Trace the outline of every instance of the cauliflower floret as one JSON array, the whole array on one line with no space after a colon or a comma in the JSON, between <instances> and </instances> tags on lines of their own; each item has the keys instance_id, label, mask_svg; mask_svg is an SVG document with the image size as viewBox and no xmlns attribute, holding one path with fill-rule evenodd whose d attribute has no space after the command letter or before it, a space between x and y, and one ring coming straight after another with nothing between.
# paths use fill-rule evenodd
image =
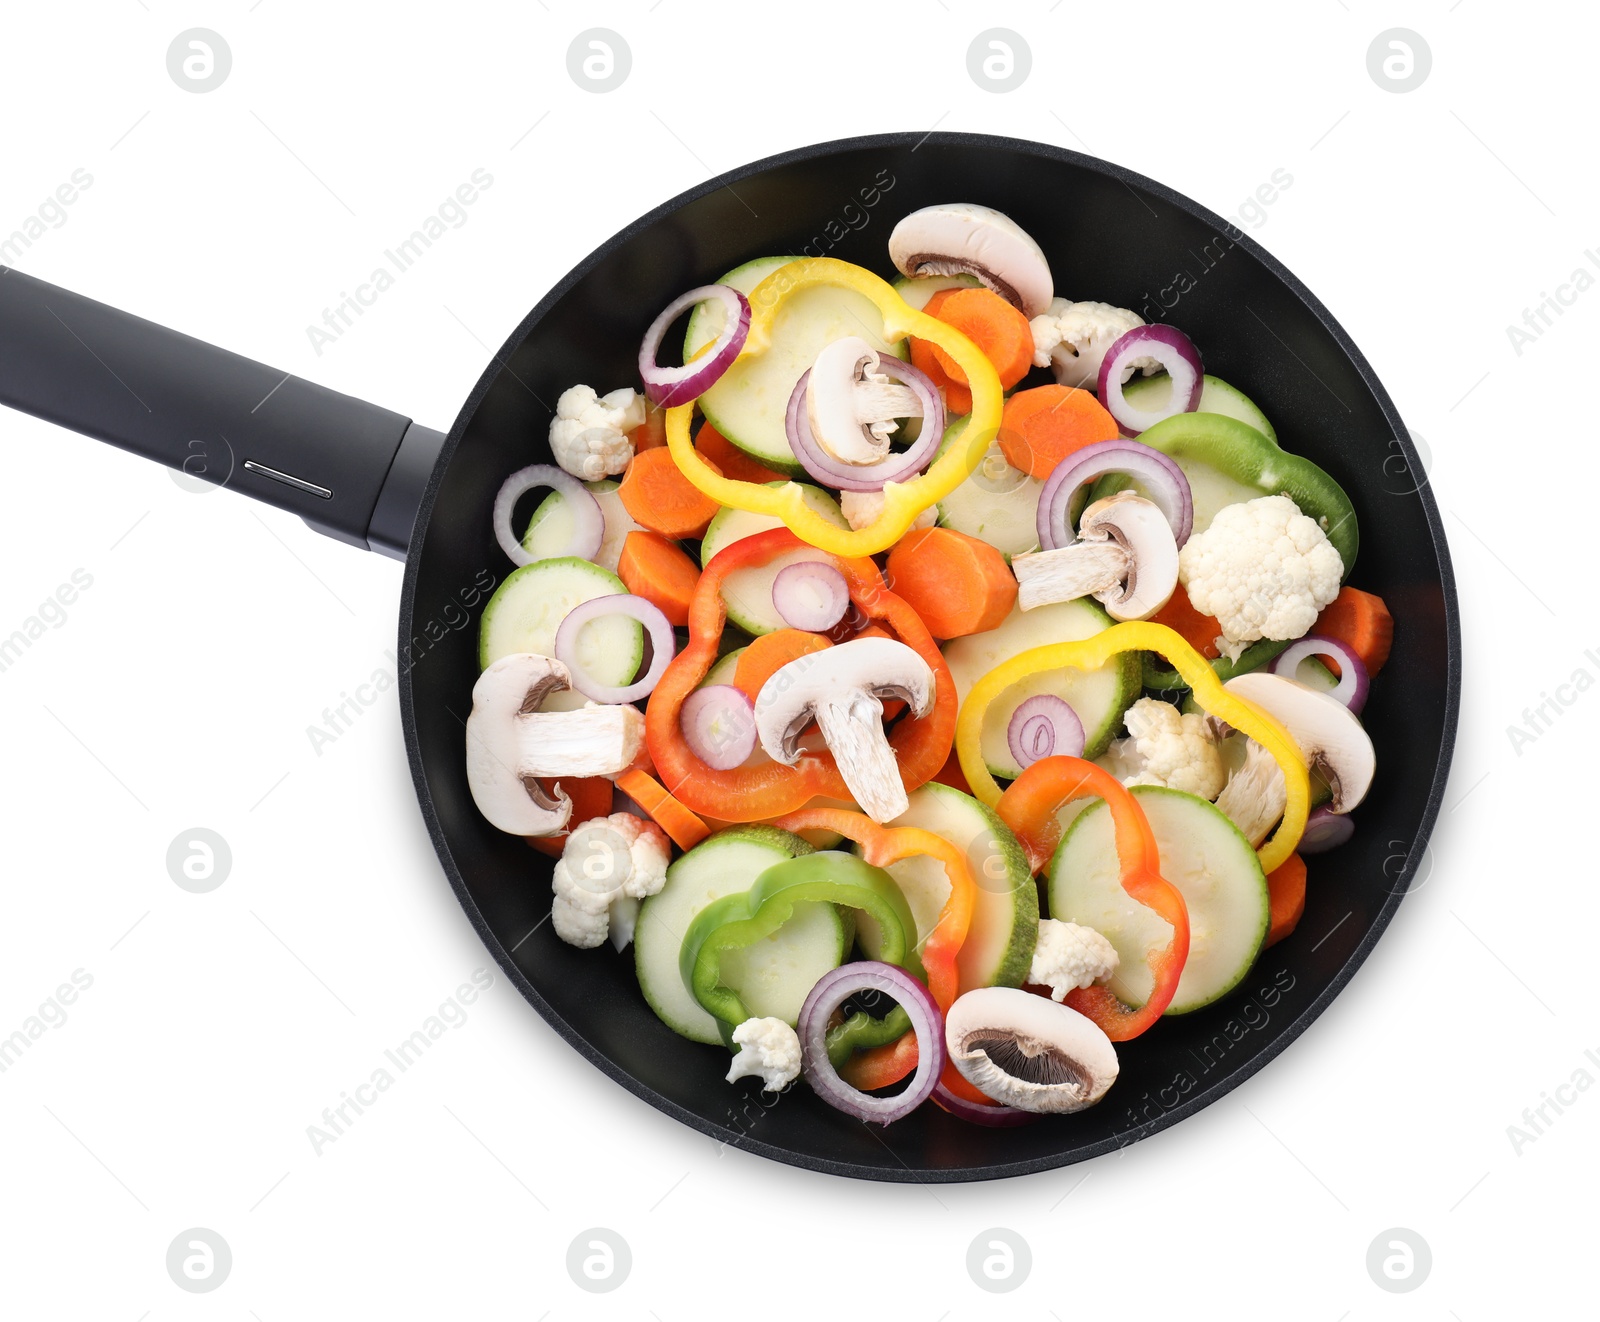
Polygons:
<instances>
[{"instance_id":1,"label":"cauliflower floret","mask_svg":"<svg viewBox=\"0 0 1600 1322\"><path fill-rule=\"evenodd\" d=\"M880 491L847 491L840 492L840 508L851 528L858 531L874 522L880 517L884 504L884 494ZM930 506L918 514L908 531L935 526L937 520L937 507Z\"/></svg>"},{"instance_id":2,"label":"cauliflower floret","mask_svg":"<svg viewBox=\"0 0 1600 1322\"><path fill-rule=\"evenodd\" d=\"M1047 311L1030 321L1035 348L1033 361L1036 366L1054 366L1055 379L1063 386L1096 390L1101 367L1106 353L1114 342L1128 331L1145 324L1142 318L1130 310L1095 301L1075 302L1060 297L1053 299ZM1159 361L1150 357L1142 357L1131 361L1147 375L1160 369Z\"/></svg>"},{"instance_id":3,"label":"cauliflower floret","mask_svg":"<svg viewBox=\"0 0 1600 1322\"><path fill-rule=\"evenodd\" d=\"M625 471L634 451L627 432L645 423L645 398L630 388L617 389L602 397L588 385L577 385L565 391L558 399L556 414L550 425L549 440L555 460L563 470L585 481L595 481Z\"/></svg>"},{"instance_id":4,"label":"cauliflower floret","mask_svg":"<svg viewBox=\"0 0 1600 1322\"><path fill-rule=\"evenodd\" d=\"M782 1020L774 1017L751 1017L734 1029L731 1040L741 1049L733 1058L726 1079L730 1083L744 1077L761 1077L764 1091L779 1092L796 1079L801 1071L801 1046L795 1029Z\"/></svg>"},{"instance_id":5,"label":"cauliflower floret","mask_svg":"<svg viewBox=\"0 0 1600 1322\"><path fill-rule=\"evenodd\" d=\"M1184 714L1173 704L1153 698L1141 698L1129 707L1124 718L1130 737L1117 741L1112 756L1116 773L1125 785L1155 785L1180 790L1213 801L1226 784L1226 774L1219 747L1205 716L1195 713Z\"/></svg>"},{"instance_id":6,"label":"cauliflower floret","mask_svg":"<svg viewBox=\"0 0 1600 1322\"><path fill-rule=\"evenodd\" d=\"M596 948L610 936L619 951L630 942L638 901L659 892L664 884L671 848L661 827L628 813L618 813L591 819L570 831L552 874L552 923L559 938L579 948Z\"/></svg>"},{"instance_id":7,"label":"cauliflower floret","mask_svg":"<svg viewBox=\"0 0 1600 1322\"><path fill-rule=\"evenodd\" d=\"M1050 987L1053 1001L1062 1002L1069 991L1090 986L1113 975L1119 964L1118 953L1107 938L1092 928L1054 919L1043 919L1039 921L1037 941L1027 982Z\"/></svg>"},{"instance_id":8,"label":"cauliflower floret","mask_svg":"<svg viewBox=\"0 0 1600 1322\"><path fill-rule=\"evenodd\" d=\"M1224 507L1205 531L1192 536L1179 555L1180 578L1196 611L1216 617L1223 627L1222 646L1236 658L1238 645L1262 639L1294 640L1308 633L1322 609L1336 597L1345 568L1340 555L1316 521L1302 514L1291 498L1275 494Z\"/></svg>"}]
</instances>

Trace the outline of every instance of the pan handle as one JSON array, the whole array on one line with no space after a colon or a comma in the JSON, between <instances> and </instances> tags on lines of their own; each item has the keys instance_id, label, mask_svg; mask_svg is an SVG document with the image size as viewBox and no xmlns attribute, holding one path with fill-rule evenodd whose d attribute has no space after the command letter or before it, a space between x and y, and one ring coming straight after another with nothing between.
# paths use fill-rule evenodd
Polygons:
<instances>
[{"instance_id":1,"label":"pan handle","mask_svg":"<svg viewBox=\"0 0 1600 1322\"><path fill-rule=\"evenodd\" d=\"M442 434L387 410L336 392L9 269L0 266L0 403L300 515L315 531L404 560L427 481L444 440Z\"/></svg>"}]
</instances>

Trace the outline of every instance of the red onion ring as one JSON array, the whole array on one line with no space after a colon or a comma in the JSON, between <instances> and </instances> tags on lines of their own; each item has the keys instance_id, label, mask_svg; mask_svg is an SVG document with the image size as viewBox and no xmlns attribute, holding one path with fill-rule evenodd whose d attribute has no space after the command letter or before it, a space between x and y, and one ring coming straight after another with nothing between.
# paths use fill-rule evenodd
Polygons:
<instances>
[{"instance_id":1,"label":"red onion ring","mask_svg":"<svg viewBox=\"0 0 1600 1322\"><path fill-rule=\"evenodd\" d=\"M1035 525L1042 549L1058 549L1073 543L1072 505L1077 496L1094 480L1109 473L1125 474L1140 482L1171 525L1179 549L1189 540L1193 525L1193 500L1189 484L1181 469L1169 456L1139 441L1118 438L1086 445L1055 466L1041 489Z\"/></svg>"},{"instance_id":2,"label":"red onion ring","mask_svg":"<svg viewBox=\"0 0 1600 1322\"><path fill-rule=\"evenodd\" d=\"M638 367L648 400L662 408L685 404L709 390L736 360L747 339L752 313L746 296L729 286L717 284L698 287L680 296L666 307L647 330L638 355ZM682 313L700 303L714 300L721 302L726 310L724 327L707 351L679 367L665 368L658 365L657 355L668 328Z\"/></svg>"},{"instance_id":3,"label":"red onion ring","mask_svg":"<svg viewBox=\"0 0 1600 1322\"><path fill-rule=\"evenodd\" d=\"M951 1114L972 1123L987 1127L1014 1127L1034 1122L1041 1118L1041 1114L1003 1105L975 1103L954 1093L941 1081L934 1087L933 1098L934 1103Z\"/></svg>"},{"instance_id":4,"label":"red onion ring","mask_svg":"<svg viewBox=\"0 0 1600 1322\"><path fill-rule=\"evenodd\" d=\"M1064 699L1052 694L1038 694L1022 702L1014 712L1007 728L1008 749L1020 768L1025 769L1036 761L1055 755L1079 757L1085 748L1085 735L1081 721L1073 709Z\"/></svg>"},{"instance_id":5,"label":"red onion ring","mask_svg":"<svg viewBox=\"0 0 1600 1322\"><path fill-rule=\"evenodd\" d=\"M752 703L748 695L734 685L720 684L703 687L692 692L683 703L680 714L680 730L686 744L694 755L714 770L725 771L742 766L753 753L758 739Z\"/></svg>"},{"instance_id":6,"label":"red onion ring","mask_svg":"<svg viewBox=\"0 0 1600 1322\"><path fill-rule=\"evenodd\" d=\"M879 371L909 387L922 403L922 426L916 441L904 450L871 465L851 465L832 458L820 447L811 430L804 402L811 369L801 374L788 403L785 422L787 437L797 460L816 481L839 490L878 491L889 482L905 481L928 464L942 441L945 423L944 401L929 377L910 364L886 353L879 355Z\"/></svg>"},{"instance_id":7,"label":"red onion ring","mask_svg":"<svg viewBox=\"0 0 1600 1322\"><path fill-rule=\"evenodd\" d=\"M1274 673L1294 679L1301 662L1312 656L1332 658L1339 666L1339 684L1330 693L1354 714L1361 713L1369 693L1369 674L1361 658L1345 642L1328 636L1308 635L1293 643L1275 658L1269 669Z\"/></svg>"},{"instance_id":8,"label":"red onion ring","mask_svg":"<svg viewBox=\"0 0 1600 1322\"><path fill-rule=\"evenodd\" d=\"M1136 435L1169 416L1196 410L1204 385L1202 359L1192 341L1174 326L1157 324L1138 326L1123 334L1111 345L1101 365L1097 388L1100 401L1127 435ZM1125 399L1122 388L1124 382L1134 372L1133 359L1154 358L1167 369L1172 385L1168 406L1158 412L1134 409Z\"/></svg>"},{"instance_id":9,"label":"red onion ring","mask_svg":"<svg viewBox=\"0 0 1600 1322\"><path fill-rule=\"evenodd\" d=\"M900 967L877 961L860 961L836 967L818 980L805 1000L798 1021L802 1052L802 1070L810 1086L824 1101L851 1116L870 1123L888 1124L909 1114L934 1093L947 1060L941 1011L924 985ZM830 1017L851 995L868 990L888 995L905 1009L916 1037L919 1061L907 1087L898 1095L880 1098L857 1090L842 1079L828 1060L826 1037Z\"/></svg>"},{"instance_id":10,"label":"red onion ring","mask_svg":"<svg viewBox=\"0 0 1600 1322\"><path fill-rule=\"evenodd\" d=\"M672 626L660 609L644 598L629 594L613 594L593 598L576 606L563 618L555 636L555 655L571 672L573 686L585 696L597 702L609 704L631 703L650 695L676 653L676 641ZM584 625L595 619L617 614L629 616L643 625L649 634L652 647L651 664L645 676L626 686L609 686L598 683L583 668L577 655L579 635Z\"/></svg>"},{"instance_id":11,"label":"red onion ring","mask_svg":"<svg viewBox=\"0 0 1600 1322\"><path fill-rule=\"evenodd\" d=\"M498 544L514 563L522 567L544 557L536 557L527 551L512 530L511 517L516 501L529 490L546 487L558 492L571 503L574 515L574 529L571 544L555 554L593 560L599 552L605 528L604 515L597 501L580 480L554 465L531 465L514 472L502 484L495 498L492 515L494 532Z\"/></svg>"},{"instance_id":12,"label":"red onion ring","mask_svg":"<svg viewBox=\"0 0 1600 1322\"><path fill-rule=\"evenodd\" d=\"M1347 842L1354 834L1355 824L1348 814L1335 814L1325 804L1311 812L1296 851L1303 855L1312 855L1327 852Z\"/></svg>"},{"instance_id":13,"label":"red onion ring","mask_svg":"<svg viewBox=\"0 0 1600 1322\"><path fill-rule=\"evenodd\" d=\"M774 577L772 591L773 605L786 624L793 628L810 632L823 633L835 627L844 616L851 601L845 577L832 564L816 561L801 561L785 567Z\"/></svg>"}]
</instances>

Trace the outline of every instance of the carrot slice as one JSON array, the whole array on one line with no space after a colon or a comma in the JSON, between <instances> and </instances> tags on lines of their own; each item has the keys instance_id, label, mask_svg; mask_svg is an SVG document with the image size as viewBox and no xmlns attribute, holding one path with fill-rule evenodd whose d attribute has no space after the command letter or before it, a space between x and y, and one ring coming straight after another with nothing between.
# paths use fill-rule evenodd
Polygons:
<instances>
[{"instance_id":1,"label":"carrot slice","mask_svg":"<svg viewBox=\"0 0 1600 1322\"><path fill-rule=\"evenodd\" d=\"M1307 868L1301 856L1296 853L1289 856L1280 866L1267 876L1269 896L1269 928L1263 948L1274 944L1292 933L1303 915L1306 896Z\"/></svg>"},{"instance_id":2,"label":"carrot slice","mask_svg":"<svg viewBox=\"0 0 1600 1322\"><path fill-rule=\"evenodd\" d=\"M673 626L687 625L690 604L700 575L700 567L676 543L655 532L635 531L627 535L619 558L618 575L631 593L649 601L660 609Z\"/></svg>"},{"instance_id":3,"label":"carrot slice","mask_svg":"<svg viewBox=\"0 0 1600 1322\"><path fill-rule=\"evenodd\" d=\"M594 818L608 815L612 808L614 786L610 779L602 777L568 778L558 780L540 778L539 783L547 794L553 794L557 786L573 800L569 826L574 827ZM553 857L561 857L568 833L564 831L556 835L541 837L527 837L527 843L535 849Z\"/></svg>"},{"instance_id":4,"label":"carrot slice","mask_svg":"<svg viewBox=\"0 0 1600 1322\"><path fill-rule=\"evenodd\" d=\"M996 628L1012 610L1017 596L1017 583L1001 553L985 542L948 528L935 527L912 531L897 543L888 556L887 572L890 588L914 609L937 639L951 639Z\"/></svg>"},{"instance_id":5,"label":"carrot slice","mask_svg":"<svg viewBox=\"0 0 1600 1322\"><path fill-rule=\"evenodd\" d=\"M828 648L832 643L823 635L786 627L758 637L741 652L735 671L734 684L754 702L767 680L785 665L802 657Z\"/></svg>"},{"instance_id":6,"label":"carrot slice","mask_svg":"<svg viewBox=\"0 0 1600 1322\"><path fill-rule=\"evenodd\" d=\"M1384 601L1380 597L1346 585L1341 588L1335 599L1321 613L1309 632L1334 638L1348 645L1360 658L1371 675L1375 676L1386 662L1390 654L1393 637L1393 619ZM1328 658L1320 658L1338 676L1338 664Z\"/></svg>"},{"instance_id":7,"label":"carrot slice","mask_svg":"<svg viewBox=\"0 0 1600 1322\"><path fill-rule=\"evenodd\" d=\"M656 405L646 403L646 421L627 434L635 453L666 446L665 411Z\"/></svg>"},{"instance_id":8,"label":"carrot slice","mask_svg":"<svg viewBox=\"0 0 1600 1322\"><path fill-rule=\"evenodd\" d=\"M1193 607L1181 582L1167 603L1150 618L1151 622L1165 625L1178 633L1205 658L1214 659L1221 655L1215 642L1222 632L1220 623L1216 618L1203 614Z\"/></svg>"},{"instance_id":9,"label":"carrot slice","mask_svg":"<svg viewBox=\"0 0 1600 1322\"><path fill-rule=\"evenodd\" d=\"M1089 444L1117 438L1120 434L1117 423L1091 392L1052 384L1015 393L1005 403L998 442L1009 463L1037 478L1045 478L1064 459Z\"/></svg>"},{"instance_id":10,"label":"carrot slice","mask_svg":"<svg viewBox=\"0 0 1600 1322\"><path fill-rule=\"evenodd\" d=\"M940 290L927 301L924 312L961 330L992 362L1005 388L1017 384L1031 367L1033 348L1032 331L1024 315L990 290L978 288ZM965 374L956 363L929 341L911 339L911 362L944 391L948 411L957 415L970 413L972 405Z\"/></svg>"},{"instance_id":11,"label":"carrot slice","mask_svg":"<svg viewBox=\"0 0 1600 1322\"><path fill-rule=\"evenodd\" d=\"M676 845L685 850L692 848L711 833L705 822L676 799L652 776L638 769L630 769L617 777L616 786L635 801L663 830Z\"/></svg>"},{"instance_id":12,"label":"carrot slice","mask_svg":"<svg viewBox=\"0 0 1600 1322\"><path fill-rule=\"evenodd\" d=\"M721 507L691 484L678 469L668 448L654 448L635 454L621 483L618 494L625 508L635 522L647 529L675 539L693 539L702 536L711 519Z\"/></svg>"},{"instance_id":13,"label":"carrot slice","mask_svg":"<svg viewBox=\"0 0 1600 1322\"><path fill-rule=\"evenodd\" d=\"M694 447L701 456L719 468L723 475L731 479L759 483L787 480L784 474L766 467L735 445L708 423L704 423L695 437Z\"/></svg>"}]
</instances>

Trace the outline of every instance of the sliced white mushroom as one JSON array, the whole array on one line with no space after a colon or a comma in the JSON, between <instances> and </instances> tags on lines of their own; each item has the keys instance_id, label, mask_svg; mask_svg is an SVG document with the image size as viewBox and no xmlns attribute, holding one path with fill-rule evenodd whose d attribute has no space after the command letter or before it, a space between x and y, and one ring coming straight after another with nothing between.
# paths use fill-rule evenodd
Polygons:
<instances>
[{"instance_id":1,"label":"sliced white mushroom","mask_svg":"<svg viewBox=\"0 0 1600 1322\"><path fill-rule=\"evenodd\" d=\"M1018 604L1025 611L1034 607L1091 596L1102 602L1111 616L1118 621L1147 619L1168 602L1178 582L1178 549L1168 519L1154 503L1131 492L1121 492L1088 505L1080 518L1077 539L1067 547L1015 556L1011 565L1019 585Z\"/></svg>"},{"instance_id":2,"label":"sliced white mushroom","mask_svg":"<svg viewBox=\"0 0 1600 1322\"><path fill-rule=\"evenodd\" d=\"M571 711L539 711L540 706L550 694L570 687L570 672L559 660L539 654L519 653L502 657L485 670L474 685L472 709L466 723L467 774L474 802L487 820L500 830L526 837L560 833L568 823L572 804L566 793L547 794L534 778L613 776L636 761L644 736L644 717L630 705L590 705Z\"/></svg>"},{"instance_id":3,"label":"sliced white mushroom","mask_svg":"<svg viewBox=\"0 0 1600 1322\"><path fill-rule=\"evenodd\" d=\"M1064 1113L1079 1111L1101 1100L1120 1072L1115 1048L1103 1030L1088 1018L1065 1005L1019 989L988 986L959 995L947 1013L945 1034L950 1058L962 1076L995 1102L1031 1112Z\"/></svg>"},{"instance_id":4,"label":"sliced white mushroom","mask_svg":"<svg viewBox=\"0 0 1600 1322\"><path fill-rule=\"evenodd\" d=\"M1257 670L1229 680L1224 687L1274 716L1288 731L1311 768L1319 774L1333 793L1329 808L1336 814L1348 813L1362 801L1370 787L1376 768L1375 749L1359 719L1340 701L1288 677Z\"/></svg>"},{"instance_id":5,"label":"sliced white mushroom","mask_svg":"<svg viewBox=\"0 0 1600 1322\"><path fill-rule=\"evenodd\" d=\"M895 755L882 726L883 698L903 699L914 719L925 715L934 701L934 676L926 661L908 645L889 638L857 638L794 660L776 671L759 690L754 706L758 736L767 755L790 766L802 756L801 736L814 719L856 804L878 823L886 822L908 811L908 800Z\"/></svg>"},{"instance_id":6,"label":"sliced white mushroom","mask_svg":"<svg viewBox=\"0 0 1600 1322\"><path fill-rule=\"evenodd\" d=\"M806 392L807 419L816 442L831 458L853 465L871 465L882 461L890 454L890 439L900 418L922 415L922 403L910 388L898 383L879 371L880 361L877 351L861 337L848 336L825 345L812 364Z\"/></svg>"},{"instance_id":7,"label":"sliced white mushroom","mask_svg":"<svg viewBox=\"0 0 1600 1322\"><path fill-rule=\"evenodd\" d=\"M1048 309L1053 295L1053 280L1047 259L1036 241L1007 215L983 205L956 203L935 205L911 213L900 220L889 238L889 255L897 269L909 277L939 275L970 274L1032 318Z\"/></svg>"}]
</instances>

